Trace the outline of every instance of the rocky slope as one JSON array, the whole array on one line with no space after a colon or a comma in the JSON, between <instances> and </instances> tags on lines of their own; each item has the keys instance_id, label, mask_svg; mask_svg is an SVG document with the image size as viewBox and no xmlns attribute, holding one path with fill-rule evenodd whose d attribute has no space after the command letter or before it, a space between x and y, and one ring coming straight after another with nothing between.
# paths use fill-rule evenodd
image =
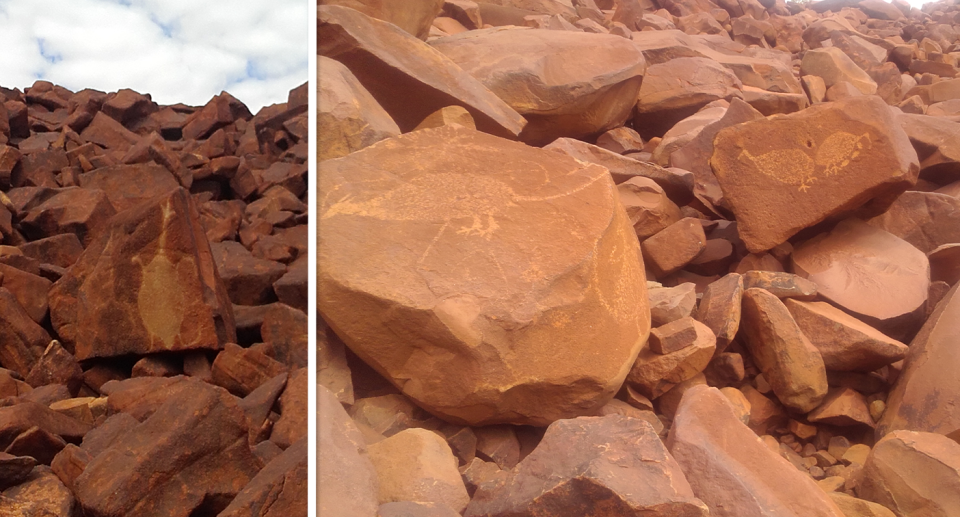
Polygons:
<instances>
[{"instance_id":1,"label":"rocky slope","mask_svg":"<svg viewBox=\"0 0 960 517\"><path fill-rule=\"evenodd\" d=\"M200 107L158 105L148 96L130 90L108 93L88 89L76 93L41 80L24 90L0 88L0 387L0 484L0 515L62 517L307 515L307 223L306 218L307 84L290 92L288 102L264 108L256 115L225 91Z\"/></svg>"},{"instance_id":2,"label":"rocky slope","mask_svg":"<svg viewBox=\"0 0 960 517\"><path fill-rule=\"evenodd\" d=\"M327 516L916 516L960 516L960 383L957 379L960 263L960 8L946 1L915 9L900 0L829 0L803 5L775 0L423 0L414 1L318 0L319 515Z\"/></svg>"}]
</instances>

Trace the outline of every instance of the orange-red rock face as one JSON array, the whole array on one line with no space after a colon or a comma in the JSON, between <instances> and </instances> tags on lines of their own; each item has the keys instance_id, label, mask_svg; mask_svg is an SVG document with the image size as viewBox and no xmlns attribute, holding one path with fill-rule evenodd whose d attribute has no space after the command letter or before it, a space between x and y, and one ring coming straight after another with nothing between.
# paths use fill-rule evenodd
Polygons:
<instances>
[{"instance_id":1,"label":"orange-red rock face","mask_svg":"<svg viewBox=\"0 0 960 517\"><path fill-rule=\"evenodd\" d=\"M193 202L184 190L175 190L120 216L84 251L77 263L51 290L51 318L61 338L75 347L77 358L106 357L134 353L207 349L217 350L225 343L236 340L232 309L224 287L217 272Z\"/></svg>"},{"instance_id":2,"label":"orange-red rock face","mask_svg":"<svg viewBox=\"0 0 960 517\"><path fill-rule=\"evenodd\" d=\"M541 151L463 128L449 127L419 131L380 143L344 158L325 162L320 172L320 312L350 347L419 404L449 420L473 423L541 423L586 413L602 406L619 386L648 335L649 317L644 276L634 234L607 171L558 154Z\"/></svg>"}]
</instances>

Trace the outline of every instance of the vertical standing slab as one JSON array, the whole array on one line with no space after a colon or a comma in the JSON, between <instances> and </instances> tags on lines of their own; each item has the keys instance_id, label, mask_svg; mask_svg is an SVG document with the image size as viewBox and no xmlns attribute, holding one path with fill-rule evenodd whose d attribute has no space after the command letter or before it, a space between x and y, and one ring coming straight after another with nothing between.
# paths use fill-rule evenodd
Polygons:
<instances>
[{"instance_id":1,"label":"vertical standing slab","mask_svg":"<svg viewBox=\"0 0 960 517\"><path fill-rule=\"evenodd\" d=\"M219 350L226 342L236 342L236 332L230 300L219 276L195 205L186 189L179 188L116 216L87 248L72 268L50 290L51 321L61 340L74 346L77 359L200 349Z\"/></svg>"}]
</instances>

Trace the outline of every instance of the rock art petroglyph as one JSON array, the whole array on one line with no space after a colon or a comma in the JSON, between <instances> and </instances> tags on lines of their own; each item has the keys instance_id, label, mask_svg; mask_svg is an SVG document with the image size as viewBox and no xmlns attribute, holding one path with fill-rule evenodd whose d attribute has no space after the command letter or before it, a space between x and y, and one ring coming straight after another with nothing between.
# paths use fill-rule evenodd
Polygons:
<instances>
[{"instance_id":1,"label":"rock art petroglyph","mask_svg":"<svg viewBox=\"0 0 960 517\"><path fill-rule=\"evenodd\" d=\"M740 161L750 164L762 173L784 183L798 186L799 191L806 192L818 177L837 175L854 160L858 158L862 151L871 148L870 133L864 133L859 136L841 131L828 136L820 145L815 145L811 138L797 148L772 151L758 156L752 155L749 150L743 149L739 156ZM811 158L809 150L815 149L815 156Z\"/></svg>"}]
</instances>

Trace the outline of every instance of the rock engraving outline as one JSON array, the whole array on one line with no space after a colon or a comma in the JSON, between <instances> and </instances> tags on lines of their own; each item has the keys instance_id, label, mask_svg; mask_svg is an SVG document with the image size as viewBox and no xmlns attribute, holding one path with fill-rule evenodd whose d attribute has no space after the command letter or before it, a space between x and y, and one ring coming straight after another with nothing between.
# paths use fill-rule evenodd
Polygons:
<instances>
[{"instance_id":1,"label":"rock engraving outline","mask_svg":"<svg viewBox=\"0 0 960 517\"><path fill-rule=\"evenodd\" d=\"M751 164L756 170L769 177L790 185L798 185L798 191L806 193L819 176L828 177L838 174L860 155L862 151L873 146L868 131L858 136L844 131L836 131L823 140L819 145L815 145L811 139L801 143L800 148L778 149L755 157L746 149L742 149L737 159L742 162ZM807 150L816 147L816 154L812 158Z\"/></svg>"}]
</instances>

